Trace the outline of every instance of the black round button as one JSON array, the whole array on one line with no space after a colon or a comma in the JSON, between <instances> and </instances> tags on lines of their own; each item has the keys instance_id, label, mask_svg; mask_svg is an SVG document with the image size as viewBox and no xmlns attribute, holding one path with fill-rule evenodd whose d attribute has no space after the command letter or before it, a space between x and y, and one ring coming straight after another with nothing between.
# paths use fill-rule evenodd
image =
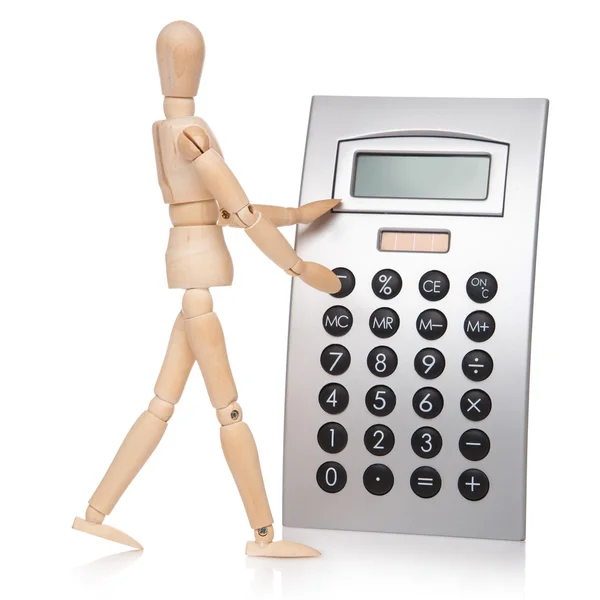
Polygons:
<instances>
[{"instance_id":1,"label":"black round button","mask_svg":"<svg viewBox=\"0 0 600 600\"><path fill-rule=\"evenodd\" d=\"M365 471L363 477L363 482L365 487L371 494L380 496L388 493L392 488L394 484L394 477L392 471L386 466L382 464L375 464L368 467Z\"/></svg>"},{"instance_id":2,"label":"black round button","mask_svg":"<svg viewBox=\"0 0 600 600\"><path fill-rule=\"evenodd\" d=\"M369 319L369 325L373 334L380 338L388 338L394 335L398 330L400 324L400 320L398 315L392 308L382 307L373 312Z\"/></svg>"},{"instance_id":3,"label":"black round button","mask_svg":"<svg viewBox=\"0 0 600 600\"><path fill-rule=\"evenodd\" d=\"M480 421L486 418L491 413L492 404L490 396L484 391L477 389L473 389L463 395L460 402L461 413L468 419L472 421Z\"/></svg>"},{"instance_id":4,"label":"black round button","mask_svg":"<svg viewBox=\"0 0 600 600\"><path fill-rule=\"evenodd\" d=\"M424 298L430 301L438 301L442 299L447 295L450 288L450 283L448 278L442 271L433 270L424 274L419 281L419 291Z\"/></svg>"},{"instance_id":5,"label":"black round button","mask_svg":"<svg viewBox=\"0 0 600 600\"><path fill-rule=\"evenodd\" d=\"M475 302L480 303L486 303L493 299L497 293L498 287L497 281L494 276L486 272L477 272L469 278L466 288L468 296Z\"/></svg>"},{"instance_id":6,"label":"black round button","mask_svg":"<svg viewBox=\"0 0 600 600\"><path fill-rule=\"evenodd\" d=\"M443 355L439 350L431 348L425 348L417 354L414 360L414 367L417 373L422 377L426 379L435 379L441 375L445 368L445 359Z\"/></svg>"},{"instance_id":7,"label":"black round button","mask_svg":"<svg viewBox=\"0 0 600 600\"><path fill-rule=\"evenodd\" d=\"M347 480L347 474L343 466L336 462L330 461L322 464L319 468L316 476L317 482L321 489L329 493L336 493L340 491L345 487Z\"/></svg>"},{"instance_id":8,"label":"black round button","mask_svg":"<svg viewBox=\"0 0 600 600\"><path fill-rule=\"evenodd\" d=\"M462 434L459 440L459 449L462 455L469 460L476 461L481 460L487 456L490 450L490 439L484 432L478 429L470 429Z\"/></svg>"},{"instance_id":9,"label":"black round button","mask_svg":"<svg viewBox=\"0 0 600 600\"><path fill-rule=\"evenodd\" d=\"M346 447L348 440L348 436L346 430L341 424L334 422L328 422L319 429L317 436L318 443L323 451L333 454L341 452Z\"/></svg>"},{"instance_id":10,"label":"black round button","mask_svg":"<svg viewBox=\"0 0 600 600\"><path fill-rule=\"evenodd\" d=\"M389 453L393 449L395 442L395 437L391 429L384 425L378 424L371 427L365 432L364 439L365 446L369 452L377 456L383 456Z\"/></svg>"},{"instance_id":11,"label":"black round button","mask_svg":"<svg viewBox=\"0 0 600 600\"><path fill-rule=\"evenodd\" d=\"M458 488L462 496L468 500L473 501L478 501L482 499L487 495L490 486L488 477L481 471L477 469L468 469L461 474L458 480Z\"/></svg>"},{"instance_id":12,"label":"black round button","mask_svg":"<svg viewBox=\"0 0 600 600\"><path fill-rule=\"evenodd\" d=\"M322 368L328 373L332 375L339 375L344 373L348 370L351 360L350 352L343 345L334 344L325 348L321 354L320 361Z\"/></svg>"},{"instance_id":13,"label":"black round button","mask_svg":"<svg viewBox=\"0 0 600 600\"><path fill-rule=\"evenodd\" d=\"M371 373L379 377L386 377L392 374L396 370L398 361L396 353L390 348L386 346L379 346L372 349L367 358L367 365Z\"/></svg>"},{"instance_id":14,"label":"black round button","mask_svg":"<svg viewBox=\"0 0 600 600\"><path fill-rule=\"evenodd\" d=\"M438 455L441 450L443 444L441 435L436 429L429 427L423 427L415 431L411 439L411 445L414 452L421 458L432 458Z\"/></svg>"},{"instance_id":15,"label":"black round button","mask_svg":"<svg viewBox=\"0 0 600 600\"><path fill-rule=\"evenodd\" d=\"M347 389L342 385L335 383L331 383L324 386L319 393L319 404L324 411L330 414L338 414L342 412L347 408L349 401L349 395Z\"/></svg>"},{"instance_id":16,"label":"black round button","mask_svg":"<svg viewBox=\"0 0 600 600\"><path fill-rule=\"evenodd\" d=\"M490 314L484 311L475 311L466 318L464 324L464 331L469 339L476 342L483 342L489 340L495 332L495 320Z\"/></svg>"},{"instance_id":17,"label":"black round button","mask_svg":"<svg viewBox=\"0 0 600 600\"><path fill-rule=\"evenodd\" d=\"M462 368L463 372L467 378L473 381L483 381L489 377L493 370L493 360L489 354L481 350L473 350L466 354L462 362Z\"/></svg>"},{"instance_id":18,"label":"black round button","mask_svg":"<svg viewBox=\"0 0 600 600\"><path fill-rule=\"evenodd\" d=\"M391 269L383 269L375 274L372 280L371 287L376 296L382 299L392 299L398 295L402 288L402 279L398 273Z\"/></svg>"},{"instance_id":19,"label":"black round button","mask_svg":"<svg viewBox=\"0 0 600 600\"><path fill-rule=\"evenodd\" d=\"M348 296L354 290L356 282L354 275L349 269L341 267L336 268L332 270L338 277L341 283L341 289L336 293L330 295L336 298L343 298Z\"/></svg>"},{"instance_id":20,"label":"black round button","mask_svg":"<svg viewBox=\"0 0 600 600\"><path fill-rule=\"evenodd\" d=\"M387 416L393 411L396 405L396 395L392 389L384 385L378 385L373 387L366 393L365 402L367 408L371 414L378 416Z\"/></svg>"},{"instance_id":21,"label":"black round button","mask_svg":"<svg viewBox=\"0 0 600 600\"><path fill-rule=\"evenodd\" d=\"M351 312L346 308L342 306L332 306L324 313L322 321L324 329L331 335L338 337L345 335L351 329L353 322L353 317Z\"/></svg>"},{"instance_id":22,"label":"black round button","mask_svg":"<svg viewBox=\"0 0 600 600\"><path fill-rule=\"evenodd\" d=\"M417 330L422 337L428 340L436 340L443 336L447 329L447 319L443 313L434 309L429 309L421 313L417 319L416 324Z\"/></svg>"},{"instance_id":23,"label":"black round button","mask_svg":"<svg viewBox=\"0 0 600 600\"><path fill-rule=\"evenodd\" d=\"M432 498L441 490L442 482L440 475L434 468L425 466L416 469L412 474L410 480L410 485L413 492L418 496L422 498Z\"/></svg>"},{"instance_id":24,"label":"black round button","mask_svg":"<svg viewBox=\"0 0 600 600\"><path fill-rule=\"evenodd\" d=\"M431 419L437 417L442 411L444 404L444 400L442 395L437 389L430 387L425 387L416 392L413 398L413 408L417 415L426 419Z\"/></svg>"}]
</instances>

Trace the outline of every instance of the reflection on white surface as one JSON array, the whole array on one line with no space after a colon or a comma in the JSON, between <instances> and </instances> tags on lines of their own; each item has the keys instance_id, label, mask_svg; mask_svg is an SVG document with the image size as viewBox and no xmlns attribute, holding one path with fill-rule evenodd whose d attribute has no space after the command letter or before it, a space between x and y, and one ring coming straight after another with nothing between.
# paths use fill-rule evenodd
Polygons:
<instances>
[{"instance_id":1,"label":"reflection on white surface","mask_svg":"<svg viewBox=\"0 0 600 600\"><path fill-rule=\"evenodd\" d=\"M298 598L316 600L333 598L378 597L378 592L393 592L391 597L424 600L435 597L447 600L454 598L519 599L525 595L525 560L526 548L525 543L467 539L283 528L283 538L311 545L322 552L321 558L301 559L245 558L239 534L235 539L228 535L218 537L210 544L177 544L178 537L149 539L148 550L119 552L71 569L79 597L117 600L136 598L200 598L224 600L230 598ZM111 547L92 539L91 545L99 550Z\"/></svg>"},{"instance_id":2,"label":"reflection on white surface","mask_svg":"<svg viewBox=\"0 0 600 600\"><path fill-rule=\"evenodd\" d=\"M73 568L72 573L74 577L90 582L95 580L99 581L123 571L132 565L142 557L144 551L136 550L130 550L106 556L83 565Z\"/></svg>"},{"instance_id":3,"label":"reflection on white surface","mask_svg":"<svg viewBox=\"0 0 600 600\"><path fill-rule=\"evenodd\" d=\"M484 594L488 597L522 597L525 587L525 543L516 542L350 532L306 530L284 528L284 538L309 544L321 550L322 558L300 560L246 559L246 566L253 574L251 585L252 597L268 597L281 594L285 598L316 596L328 597L343 589L351 589L355 593L394 588L400 594L410 590L411 596L419 590L423 598L434 592L443 593L443 597L468 597L472 594Z\"/></svg>"}]
</instances>

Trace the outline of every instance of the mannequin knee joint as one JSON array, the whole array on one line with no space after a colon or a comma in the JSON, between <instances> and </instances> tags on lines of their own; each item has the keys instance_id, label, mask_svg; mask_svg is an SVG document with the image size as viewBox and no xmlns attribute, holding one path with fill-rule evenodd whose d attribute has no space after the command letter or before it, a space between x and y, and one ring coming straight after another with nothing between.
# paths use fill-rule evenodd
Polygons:
<instances>
[{"instance_id":1,"label":"mannequin knee joint","mask_svg":"<svg viewBox=\"0 0 600 600\"><path fill-rule=\"evenodd\" d=\"M236 423L243 421L243 415L242 410L238 403L235 401L227 406L216 411L217 417L219 421L222 426L227 426Z\"/></svg>"},{"instance_id":2,"label":"mannequin knee joint","mask_svg":"<svg viewBox=\"0 0 600 600\"><path fill-rule=\"evenodd\" d=\"M150 403L148 411L156 417L165 422L167 422L173 414L174 410L174 405L158 397L154 397Z\"/></svg>"},{"instance_id":3,"label":"mannequin knee joint","mask_svg":"<svg viewBox=\"0 0 600 600\"><path fill-rule=\"evenodd\" d=\"M182 307L184 318L188 319L204 315L212 312L213 308L213 304L211 295L209 291L205 289L191 289L185 291L183 298Z\"/></svg>"}]
</instances>

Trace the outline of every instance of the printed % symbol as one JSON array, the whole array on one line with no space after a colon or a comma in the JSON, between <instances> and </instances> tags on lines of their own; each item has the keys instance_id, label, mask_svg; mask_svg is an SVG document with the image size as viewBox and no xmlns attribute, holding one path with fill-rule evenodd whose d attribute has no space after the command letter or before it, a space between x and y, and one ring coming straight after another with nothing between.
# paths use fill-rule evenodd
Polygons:
<instances>
[{"instance_id":1,"label":"printed % symbol","mask_svg":"<svg viewBox=\"0 0 600 600\"><path fill-rule=\"evenodd\" d=\"M390 295L392 292L392 288L388 285L392 279L392 276L380 275L379 280L379 282L383 284L381 288L380 289L380 293L382 293L386 295Z\"/></svg>"}]
</instances>

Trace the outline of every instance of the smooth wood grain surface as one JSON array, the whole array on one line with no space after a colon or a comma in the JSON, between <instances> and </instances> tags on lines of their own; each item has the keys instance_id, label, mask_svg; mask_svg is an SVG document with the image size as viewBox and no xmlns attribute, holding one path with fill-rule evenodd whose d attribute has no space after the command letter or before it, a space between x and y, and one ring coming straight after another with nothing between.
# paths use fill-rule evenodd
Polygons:
<instances>
[{"instance_id":1,"label":"smooth wood grain surface","mask_svg":"<svg viewBox=\"0 0 600 600\"><path fill-rule=\"evenodd\" d=\"M156 43L156 53L163 96L172 97L194 97L197 93L205 55L205 46L204 39L200 31L191 23L184 21L175 21L164 27L159 34Z\"/></svg>"},{"instance_id":2,"label":"smooth wood grain surface","mask_svg":"<svg viewBox=\"0 0 600 600\"><path fill-rule=\"evenodd\" d=\"M179 313L174 323L161 369L154 388L155 395L165 401L176 404L180 399L186 384L192 367L194 363L194 356L188 343L184 327L183 313Z\"/></svg>"},{"instance_id":3,"label":"smooth wood grain surface","mask_svg":"<svg viewBox=\"0 0 600 600\"><path fill-rule=\"evenodd\" d=\"M331 200L321 200L308 203L299 207L286 207L258 204L253 205L261 214L266 217L277 227L287 226L299 224L309 224L316 220L328 212L340 203L340 200L333 199Z\"/></svg>"},{"instance_id":4,"label":"smooth wood grain surface","mask_svg":"<svg viewBox=\"0 0 600 600\"><path fill-rule=\"evenodd\" d=\"M224 161L221 155L216 151L213 146L209 150L201 154L191 163L194 167L198 175L212 195L217 201L221 209L225 209L231 214L237 213L250 203L239 182Z\"/></svg>"},{"instance_id":5,"label":"smooth wood grain surface","mask_svg":"<svg viewBox=\"0 0 600 600\"><path fill-rule=\"evenodd\" d=\"M250 525L254 529L265 527L274 523L267 498L255 441L247 424L242 422L230 425L221 427L220 435L223 452L236 484L244 505Z\"/></svg>"},{"instance_id":6,"label":"smooth wood grain surface","mask_svg":"<svg viewBox=\"0 0 600 600\"><path fill-rule=\"evenodd\" d=\"M134 424L128 433L100 484L88 504L105 515L109 515L131 482L156 448L167 427L167 423L146 410Z\"/></svg>"},{"instance_id":7,"label":"smooth wood grain surface","mask_svg":"<svg viewBox=\"0 0 600 600\"><path fill-rule=\"evenodd\" d=\"M215 135L204 120L196 116L184 116L155 122L152 127L158 179L165 203L172 204L199 202L206 200L212 200L216 197L209 191L208 184L198 172L197 167L181 153L181 149L178 142L184 130L189 129L193 138L198 139L202 137L202 145L208 145L217 156L221 156L221 150Z\"/></svg>"},{"instance_id":8,"label":"smooth wood grain surface","mask_svg":"<svg viewBox=\"0 0 600 600\"><path fill-rule=\"evenodd\" d=\"M203 376L207 391L212 405L217 409L226 407L237 399L237 391L228 359L222 327L216 314L212 312L208 314L186 319L185 324L185 330L192 350Z\"/></svg>"},{"instance_id":9,"label":"smooth wood grain surface","mask_svg":"<svg viewBox=\"0 0 600 600\"><path fill-rule=\"evenodd\" d=\"M194 288L204 288L220 286L230 286L233 280L233 264L224 239L222 227L213 226L183 226L171 228L166 255L167 280L169 288L189 289Z\"/></svg>"},{"instance_id":10,"label":"smooth wood grain surface","mask_svg":"<svg viewBox=\"0 0 600 600\"><path fill-rule=\"evenodd\" d=\"M280 231L266 218L265 219L259 212L257 221L252 225L243 230L253 242L263 253L283 270L289 270L297 263L299 259L295 251Z\"/></svg>"}]
</instances>

